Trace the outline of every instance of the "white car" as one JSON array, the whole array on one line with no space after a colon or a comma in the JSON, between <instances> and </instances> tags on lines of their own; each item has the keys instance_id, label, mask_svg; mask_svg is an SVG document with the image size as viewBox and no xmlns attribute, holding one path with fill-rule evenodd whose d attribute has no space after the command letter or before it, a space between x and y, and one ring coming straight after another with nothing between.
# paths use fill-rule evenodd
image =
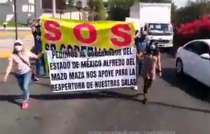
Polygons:
<instances>
[{"instance_id":1,"label":"white car","mask_svg":"<svg viewBox=\"0 0 210 134\"><path fill-rule=\"evenodd\" d=\"M191 41L178 49L176 57L176 73L179 75L186 74L192 77L202 83L210 87L210 39L204 39L200 40L195 40Z\"/></svg>"}]
</instances>

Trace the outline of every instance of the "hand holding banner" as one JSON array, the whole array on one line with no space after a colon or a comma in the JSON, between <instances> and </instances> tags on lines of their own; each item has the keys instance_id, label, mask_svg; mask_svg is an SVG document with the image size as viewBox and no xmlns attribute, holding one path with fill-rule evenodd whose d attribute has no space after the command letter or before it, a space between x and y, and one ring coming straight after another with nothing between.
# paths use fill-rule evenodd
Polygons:
<instances>
[{"instance_id":1,"label":"hand holding banner","mask_svg":"<svg viewBox=\"0 0 210 134\"><path fill-rule=\"evenodd\" d=\"M132 24L123 22L102 21L96 22L79 21L61 20L50 18L42 17L42 33L43 49L48 50L47 54L49 71L51 83L54 92L79 91L102 89L118 88L123 87L131 87L136 85L136 50L133 45L134 29Z\"/></svg>"}]
</instances>

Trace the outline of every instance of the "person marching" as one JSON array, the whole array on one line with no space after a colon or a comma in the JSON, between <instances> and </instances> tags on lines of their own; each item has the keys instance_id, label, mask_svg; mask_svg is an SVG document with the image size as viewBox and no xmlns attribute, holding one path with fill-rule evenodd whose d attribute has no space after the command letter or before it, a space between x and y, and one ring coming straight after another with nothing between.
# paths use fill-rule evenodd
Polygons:
<instances>
[{"instance_id":1,"label":"person marching","mask_svg":"<svg viewBox=\"0 0 210 134\"><path fill-rule=\"evenodd\" d=\"M22 41L18 40L17 39L14 43L14 46L13 53L9 59L9 62L3 80L5 83L7 80L9 75L13 68L14 66L14 73L17 80L19 86L22 92L22 97L21 97L23 100L21 104L21 108L23 109L27 109L29 106L29 98L30 94L29 87L31 82L32 72L30 62L29 60L30 58L39 59L43 54L44 53L40 53L39 55L37 55L29 51L25 51L23 45Z\"/></svg>"},{"instance_id":2,"label":"person marching","mask_svg":"<svg viewBox=\"0 0 210 134\"><path fill-rule=\"evenodd\" d=\"M138 82L139 70L138 72L139 68L139 60L138 56L139 50L140 36L140 33L137 29L135 32L135 38L134 38L136 50L136 74L137 82L135 86L132 88L137 91L138 91Z\"/></svg>"},{"instance_id":3,"label":"person marching","mask_svg":"<svg viewBox=\"0 0 210 134\"><path fill-rule=\"evenodd\" d=\"M138 29L135 33L135 44L137 52L137 56L136 60L137 58L136 65L136 71L137 69L136 73L137 71L136 75L137 81L138 79L138 78L141 74L142 73L143 61L141 57L142 57L142 56L145 52L148 45L147 33L144 30L143 32L143 28L141 28L139 32ZM132 89L137 90L138 90L138 86L137 85Z\"/></svg>"},{"instance_id":4,"label":"person marching","mask_svg":"<svg viewBox=\"0 0 210 134\"><path fill-rule=\"evenodd\" d=\"M146 52L146 49L149 43L147 42L149 42L147 38L147 34L145 30L144 32L142 27L139 34L141 34L139 36L139 40L137 46L137 54L138 68L138 74L141 75L142 71L143 64L143 60L140 58L138 57L142 57L140 56Z\"/></svg>"},{"instance_id":5,"label":"person marching","mask_svg":"<svg viewBox=\"0 0 210 134\"><path fill-rule=\"evenodd\" d=\"M36 21L35 19L31 26L32 33L34 38L34 47L33 51L35 54L39 54L42 50L41 32L41 28L40 19L36 19ZM44 57L41 57L40 59L36 61L36 72L35 72L38 77L40 76L44 76L45 74L44 59ZM38 80L37 76L36 78L35 76L35 81Z\"/></svg>"},{"instance_id":6,"label":"person marching","mask_svg":"<svg viewBox=\"0 0 210 134\"><path fill-rule=\"evenodd\" d=\"M144 64L143 65L143 73L144 83L143 90L144 96L143 103L146 104L148 99L147 100L147 95L150 87L151 87L154 80L155 80L157 71L158 71L159 76L160 76L161 78L162 74L161 59L160 52L158 48L157 43L155 43L152 41L151 41L147 49L146 48L146 52L143 57L144 57L143 60Z\"/></svg>"}]
</instances>

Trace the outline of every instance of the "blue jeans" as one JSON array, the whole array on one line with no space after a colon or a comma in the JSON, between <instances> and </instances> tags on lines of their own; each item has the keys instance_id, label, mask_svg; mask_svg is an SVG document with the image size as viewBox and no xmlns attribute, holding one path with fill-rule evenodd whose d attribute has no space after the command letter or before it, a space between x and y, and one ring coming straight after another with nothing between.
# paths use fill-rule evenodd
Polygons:
<instances>
[{"instance_id":1,"label":"blue jeans","mask_svg":"<svg viewBox=\"0 0 210 134\"><path fill-rule=\"evenodd\" d=\"M45 75L45 70L44 57L42 57L36 61L36 66L35 64L36 68L36 75L40 76ZM35 49L35 53L38 54L42 51L41 43L42 45L42 43L40 39L35 39L35 47L34 45Z\"/></svg>"},{"instance_id":2,"label":"blue jeans","mask_svg":"<svg viewBox=\"0 0 210 134\"><path fill-rule=\"evenodd\" d=\"M41 58L36 61L36 66L35 64L36 68L36 74L39 76L45 75L45 71L44 62L44 58L43 57Z\"/></svg>"},{"instance_id":3,"label":"blue jeans","mask_svg":"<svg viewBox=\"0 0 210 134\"><path fill-rule=\"evenodd\" d=\"M143 65L143 60L141 60L137 58L136 69L136 73L138 78L142 73Z\"/></svg>"},{"instance_id":4,"label":"blue jeans","mask_svg":"<svg viewBox=\"0 0 210 134\"><path fill-rule=\"evenodd\" d=\"M22 92L23 99L27 101L28 99L29 101L29 97L30 93L29 88L31 81L32 72L30 72L32 71L28 72L24 74L16 74L16 79L17 77L18 84L20 88L23 93Z\"/></svg>"}]
</instances>

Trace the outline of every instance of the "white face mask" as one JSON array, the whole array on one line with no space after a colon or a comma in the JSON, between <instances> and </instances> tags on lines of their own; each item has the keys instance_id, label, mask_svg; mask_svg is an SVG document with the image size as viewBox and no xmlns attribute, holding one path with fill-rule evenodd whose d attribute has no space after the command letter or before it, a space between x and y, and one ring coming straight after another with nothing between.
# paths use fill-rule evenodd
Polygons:
<instances>
[{"instance_id":1,"label":"white face mask","mask_svg":"<svg viewBox=\"0 0 210 134\"><path fill-rule=\"evenodd\" d=\"M19 46L15 46L15 50L19 52L23 50L23 47L18 45Z\"/></svg>"}]
</instances>

